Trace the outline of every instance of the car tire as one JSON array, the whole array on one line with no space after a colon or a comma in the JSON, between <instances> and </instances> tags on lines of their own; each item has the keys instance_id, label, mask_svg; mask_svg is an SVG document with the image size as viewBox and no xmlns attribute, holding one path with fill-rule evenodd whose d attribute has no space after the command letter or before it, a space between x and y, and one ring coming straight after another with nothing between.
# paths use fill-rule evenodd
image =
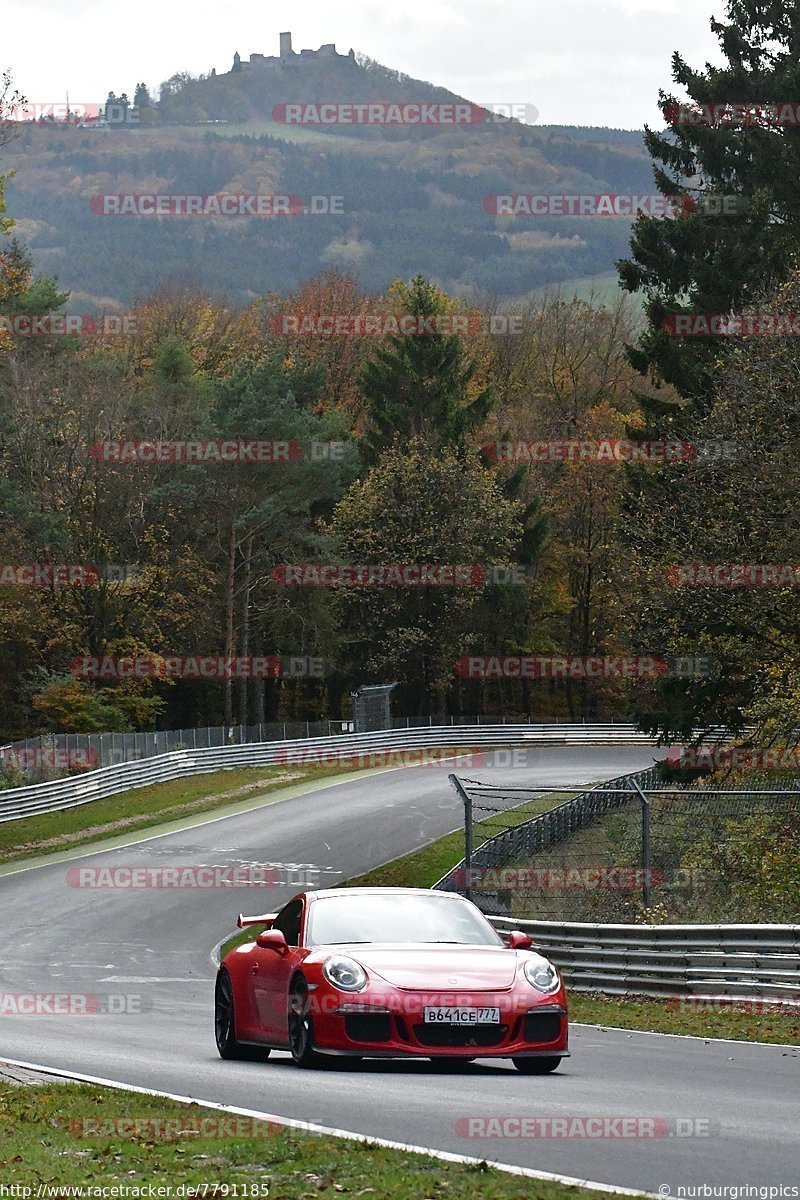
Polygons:
<instances>
[{"instance_id":1,"label":"car tire","mask_svg":"<svg viewBox=\"0 0 800 1200\"><path fill-rule=\"evenodd\" d=\"M548 1057L514 1057L512 1061L519 1072L524 1074L539 1075L547 1074L557 1070L561 1062L561 1058L556 1056Z\"/></svg>"},{"instance_id":2,"label":"car tire","mask_svg":"<svg viewBox=\"0 0 800 1200\"><path fill-rule=\"evenodd\" d=\"M289 1008L288 1025L289 1046L294 1064L303 1069L314 1069L325 1065L325 1058L313 1048L313 1024L310 1012L310 998L308 986L303 976L297 976L292 983L289 994Z\"/></svg>"},{"instance_id":3,"label":"car tire","mask_svg":"<svg viewBox=\"0 0 800 1200\"><path fill-rule=\"evenodd\" d=\"M252 1047L240 1043L235 1036L235 1009L232 983L227 970L222 969L218 972L215 988L215 1040L220 1057L227 1060L258 1059L266 1059L271 1051L268 1047Z\"/></svg>"}]
</instances>

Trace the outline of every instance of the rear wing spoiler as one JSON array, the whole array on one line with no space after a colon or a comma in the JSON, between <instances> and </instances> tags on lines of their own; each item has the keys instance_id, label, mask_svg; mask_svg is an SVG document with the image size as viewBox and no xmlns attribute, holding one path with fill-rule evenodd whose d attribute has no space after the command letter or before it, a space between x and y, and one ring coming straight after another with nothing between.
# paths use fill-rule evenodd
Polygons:
<instances>
[{"instance_id":1,"label":"rear wing spoiler","mask_svg":"<svg viewBox=\"0 0 800 1200\"><path fill-rule=\"evenodd\" d=\"M237 924L238 928L243 928L254 925L261 924L266 928L270 928L278 913L274 912L256 916L246 916L241 913L238 915Z\"/></svg>"}]
</instances>

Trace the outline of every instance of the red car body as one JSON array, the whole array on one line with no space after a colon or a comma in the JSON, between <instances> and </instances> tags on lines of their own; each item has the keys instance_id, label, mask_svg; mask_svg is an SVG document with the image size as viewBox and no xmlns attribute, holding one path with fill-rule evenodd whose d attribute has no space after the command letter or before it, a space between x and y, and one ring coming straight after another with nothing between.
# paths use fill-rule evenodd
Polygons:
<instances>
[{"instance_id":1,"label":"red car body","mask_svg":"<svg viewBox=\"0 0 800 1200\"><path fill-rule=\"evenodd\" d=\"M262 925L257 939L234 948L223 958L217 980L216 1011L217 1046L222 1058L247 1057L254 1048L289 1050L299 1066L323 1066L325 1056L454 1058L511 1057L520 1071L539 1074L554 1070L568 1053L568 1016L564 987L554 968L531 948L528 936L514 932L505 943L479 910L461 895L417 889L376 889L354 888L300 893L277 914L239 919L240 925ZM401 913L426 924L425 932L456 929L465 942L409 935L406 940L374 941L368 934L376 925L375 911L385 911L393 930ZM338 930L347 938L320 942L318 934ZM528 978L529 972L548 985L543 991Z\"/></svg>"}]
</instances>

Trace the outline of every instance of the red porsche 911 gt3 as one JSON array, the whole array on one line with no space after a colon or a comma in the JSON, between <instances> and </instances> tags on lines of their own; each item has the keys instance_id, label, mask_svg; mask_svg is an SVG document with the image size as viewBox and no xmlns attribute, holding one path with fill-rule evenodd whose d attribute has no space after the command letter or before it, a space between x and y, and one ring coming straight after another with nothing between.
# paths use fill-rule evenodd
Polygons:
<instances>
[{"instance_id":1,"label":"red porsche 911 gt3","mask_svg":"<svg viewBox=\"0 0 800 1200\"><path fill-rule=\"evenodd\" d=\"M555 967L532 949L529 936L513 931L505 942L473 903L455 893L403 888L347 888L300 893L276 914L239 918L239 925L263 925L255 941L234 947L223 959L216 980L214 1034L222 1058L265 1057L271 1049L289 1050L298 1067L322 1066L327 1056L453 1058L510 1057L519 1071L528 1074L550 1073L568 1053L567 1007L564 986Z\"/></svg>"}]
</instances>

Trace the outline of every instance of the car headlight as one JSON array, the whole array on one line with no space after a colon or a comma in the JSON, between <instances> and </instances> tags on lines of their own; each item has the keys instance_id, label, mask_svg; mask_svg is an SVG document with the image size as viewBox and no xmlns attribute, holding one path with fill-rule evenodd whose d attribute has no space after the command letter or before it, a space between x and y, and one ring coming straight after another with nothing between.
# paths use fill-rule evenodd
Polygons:
<instances>
[{"instance_id":1,"label":"car headlight","mask_svg":"<svg viewBox=\"0 0 800 1200\"><path fill-rule=\"evenodd\" d=\"M367 975L361 965L351 958L343 955L337 955L326 960L323 967L323 973L326 979L338 989L349 992L356 992L362 990L367 982Z\"/></svg>"},{"instance_id":2,"label":"car headlight","mask_svg":"<svg viewBox=\"0 0 800 1200\"><path fill-rule=\"evenodd\" d=\"M559 990L561 983L559 975L554 966L545 960L539 959L529 959L524 962L524 973L527 980L534 988L546 994L551 994Z\"/></svg>"}]
</instances>

